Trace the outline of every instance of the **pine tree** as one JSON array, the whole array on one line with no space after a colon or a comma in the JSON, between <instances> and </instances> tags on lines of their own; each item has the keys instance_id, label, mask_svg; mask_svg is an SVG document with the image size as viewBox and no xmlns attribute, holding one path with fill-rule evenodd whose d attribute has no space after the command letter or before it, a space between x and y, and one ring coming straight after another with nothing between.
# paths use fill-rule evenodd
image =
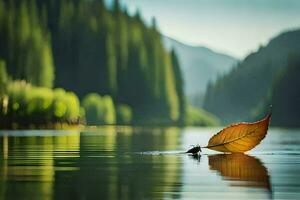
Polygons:
<instances>
[{"instance_id":1,"label":"pine tree","mask_svg":"<svg viewBox=\"0 0 300 200\"><path fill-rule=\"evenodd\" d=\"M176 87L176 91L178 95L179 107L179 111L180 115L178 120L179 122L179 124L184 124L185 115L186 113L186 102L184 92L184 83L180 67L178 58L174 49L172 49L171 54L172 64L175 77Z\"/></svg>"},{"instance_id":2,"label":"pine tree","mask_svg":"<svg viewBox=\"0 0 300 200\"><path fill-rule=\"evenodd\" d=\"M5 93L6 91L6 87L8 80L8 76L6 70L5 62L2 60L0 60L0 100L1 98Z\"/></svg>"}]
</instances>

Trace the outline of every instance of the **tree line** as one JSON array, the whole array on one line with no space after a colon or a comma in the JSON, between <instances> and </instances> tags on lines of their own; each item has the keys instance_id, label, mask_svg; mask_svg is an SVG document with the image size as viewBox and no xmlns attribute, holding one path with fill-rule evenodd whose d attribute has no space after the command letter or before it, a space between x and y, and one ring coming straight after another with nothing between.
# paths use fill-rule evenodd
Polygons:
<instances>
[{"instance_id":1,"label":"tree line","mask_svg":"<svg viewBox=\"0 0 300 200\"><path fill-rule=\"evenodd\" d=\"M102 0L25 0L21 1L5 0L0 0L0 83L1 117L12 122L17 121L32 123L37 122L55 121L72 122L85 119L89 124L130 124L173 124L182 125L190 123L205 125L207 121L211 122L213 118L207 119L201 111L187 112L193 110L187 105L183 86L184 82L175 50L168 52L162 44L161 35L157 29L155 18L149 26L144 23L139 12L132 16L127 13L126 8L120 6L119 0L115 0L112 7L107 7ZM77 119L64 115L68 109L76 111ZM40 107L34 107L32 112L28 112L30 102L39 102ZM73 104L66 104L67 100L56 101L55 99L68 99L71 95ZM62 116L56 116L57 112Z\"/></svg>"},{"instance_id":2,"label":"tree line","mask_svg":"<svg viewBox=\"0 0 300 200\"><path fill-rule=\"evenodd\" d=\"M95 93L110 96L116 104L125 104L132 108L133 120L137 123L183 123L185 112L185 100L183 88L183 83L177 57L174 51L168 52L163 45L154 19L151 26L147 26L143 21L139 12L132 17L116 0L112 8L107 8L102 0L87 1L81 0L26 0L22 1L0 0L0 57L5 63L8 76L13 80L24 80L34 86L51 88L58 87L74 92L81 100L90 93Z\"/></svg>"}]
</instances>

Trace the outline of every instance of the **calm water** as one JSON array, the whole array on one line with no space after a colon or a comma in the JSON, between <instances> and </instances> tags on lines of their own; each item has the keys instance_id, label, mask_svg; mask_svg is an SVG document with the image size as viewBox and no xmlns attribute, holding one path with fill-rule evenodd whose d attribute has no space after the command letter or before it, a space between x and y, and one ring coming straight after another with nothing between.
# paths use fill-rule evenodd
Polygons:
<instances>
[{"instance_id":1,"label":"calm water","mask_svg":"<svg viewBox=\"0 0 300 200\"><path fill-rule=\"evenodd\" d=\"M191 144L205 145L211 136L219 130L218 128L188 128L183 130L174 128L154 129L146 129L114 128L110 127L97 130L81 131L0 131L0 199L157 199L300 199L300 130L276 129L271 129L261 144L246 155L242 154L221 154L208 150L204 150L199 158L181 154L182 151L188 149Z\"/></svg>"}]
</instances>

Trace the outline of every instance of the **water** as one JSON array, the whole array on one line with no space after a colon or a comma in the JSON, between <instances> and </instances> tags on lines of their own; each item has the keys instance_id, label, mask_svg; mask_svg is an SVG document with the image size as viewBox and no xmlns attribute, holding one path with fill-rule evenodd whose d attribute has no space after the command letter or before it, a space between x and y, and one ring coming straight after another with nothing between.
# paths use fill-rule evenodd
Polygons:
<instances>
[{"instance_id":1,"label":"water","mask_svg":"<svg viewBox=\"0 0 300 200\"><path fill-rule=\"evenodd\" d=\"M102 129L81 131L0 131L0 199L158 199L300 199L300 130L278 129L271 129L267 136L259 146L246 154L224 154L204 149L201 156L193 157L181 153L192 144L205 145L213 134L219 131L219 128L189 128L185 129L169 128L121 128L107 127Z\"/></svg>"}]
</instances>

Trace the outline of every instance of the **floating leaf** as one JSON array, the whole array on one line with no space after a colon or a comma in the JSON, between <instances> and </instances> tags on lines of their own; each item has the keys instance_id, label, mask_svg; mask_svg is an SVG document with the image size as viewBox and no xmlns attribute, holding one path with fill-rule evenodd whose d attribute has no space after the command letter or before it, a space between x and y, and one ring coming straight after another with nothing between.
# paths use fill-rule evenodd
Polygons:
<instances>
[{"instance_id":1,"label":"floating leaf","mask_svg":"<svg viewBox=\"0 0 300 200\"><path fill-rule=\"evenodd\" d=\"M227 127L215 135L209 140L208 145L203 148L208 148L214 150L224 152L245 152L250 150L260 143L262 139L266 136L271 115L269 113L266 117L259 121L252 123L245 123L245 122L237 124L231 125Z\"/></svg>"}]
</instances>

